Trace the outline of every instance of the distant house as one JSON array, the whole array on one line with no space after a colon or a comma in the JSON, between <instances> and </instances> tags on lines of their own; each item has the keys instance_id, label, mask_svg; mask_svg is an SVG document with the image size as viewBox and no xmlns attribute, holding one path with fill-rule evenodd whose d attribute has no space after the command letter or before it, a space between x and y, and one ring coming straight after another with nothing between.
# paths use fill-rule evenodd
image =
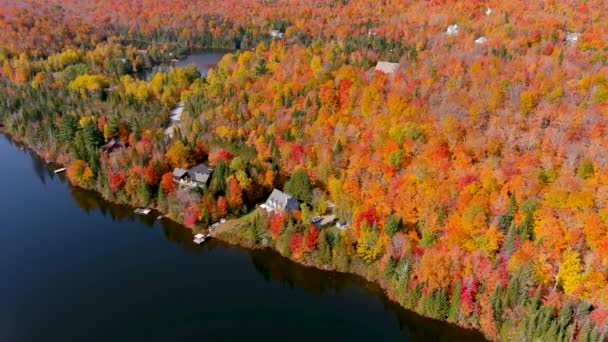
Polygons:
<instances>
[{"instance_id":1,"label":"distant house","mask_svg":"<svg viewBox=\"0 0 608 342\"><path fill-rule=\"evenodd\" d=\"M341 220L336 223L336 227L341 230L345 230L349 228L348 224L345 221Z\"/></svg>"},{"instance_id":2,"label":"distant house","mask_svg":"<svg viewBox=\"0 0 608 342\"><path fill-rule=\"evenodd\" d=\"M375 36L379 35L380 31L378 28L370 28L368 31L368 36Z\"/></svg>"},{"instance_id":3,"label":"distant house","mask_svg":"<svg viewBox=\"0 0 608 342\"><path fill-rule=\"evenodd\" d=\"M284 34L278 30L271 30L270 32L270 36L273 38L282 38Z\"/></svg>"},{"instance_id":4,"label":"distant house","mask_svg":"<svg viewBox=\"0 0 608 342\"><path fill-rule=\"evenodd\" d=\"M138 48L137 53L142 54L148 54L148 50L146 49L139 49Z\"/></svg>"},{"instance_id":5,"label":"distant house","mask_svg":"<svg viewBox=\"0 0 608 342\"><path fill-rule=\"evenodd\" d=\"M572 32L567 32L566 35L566 44L569 45L573 45L577 42L580 37L580 33Z\"/></svg>"},{"instance_id":6,"label":"distant house","mask_svg":"<svg viewBox=\"0 0 608 342\"><path fill-rule=\"evenodd\" d=\"M475 44L477 45L481 45L485 44L488 40L485 36L482 36L475 40Z\"/></svg>"},{"instance_id":7,"label":"distant house","mask_svg":"<svg viewBox=\"0 0 608 342\"><path fill-rule=\"evenodd\" d=\"M399 63L394 63L379 61L381 62L378 62L374 70L377 71L382 72L386 74L393 74L397 71L399 67Z\"/></svg>"},{"instance_id":8,"label":"distant house","mask_svg":"<svg viewBox=\"0 0 608 342\"><path fill-rule=\"evenodd\" d=\"M175 168L173 172L173 177L175 182L181 185L194 188L194 187L205 188L209 185L210 180L214 170L210 168L204 163L189 169Z\"/></svg>"},{"instance_id":9,"label":"distant house","mask_svg":"<svg viewBox=\"0 0 608 342\"><path fill-rule=\"evenodd\" d=\"M269 212L276 210L282 211L286 211L299 210L300 204L298 200L292 196L281 191L275 188L270 195L265 203L259 206Z\"/></svg>"},{"instance_id":10,"label":"distant house","mask_svg":"<svg viewBox=\"0 0 608 342\"><path fill-rule=\"evenodd\" d=\"M116 138L111 138L105 144L100 147L101 152L107 153L111 153L119 149L121 149L125 147L125 145L120 139Z\"/></svg>"},{"instance_id":11,"label":"distant house","mask_svg":"<svg viewBox=\"0 0 608 342\"><path fill-rule=\"evenodd\" d=\"M446 34L451 36L453 35L457 35L459 33L459 29L458 24L454 24L447 27Z\"/></svg>"}]
</instances>

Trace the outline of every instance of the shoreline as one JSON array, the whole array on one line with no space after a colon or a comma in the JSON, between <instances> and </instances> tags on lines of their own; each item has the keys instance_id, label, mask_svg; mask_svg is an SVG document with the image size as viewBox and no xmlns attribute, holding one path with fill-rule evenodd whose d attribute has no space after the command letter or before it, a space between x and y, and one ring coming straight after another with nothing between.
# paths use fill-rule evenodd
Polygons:
<instances>
[{"instance_id":1,"label":"shoreline","mask_svg":"<svg viewBox=\"0 0 608 342\"><path fill-rule=\"evenodd\" d=\"M228 237L224 234L226 229L222 230L228 222L236 221L260 209L256 206L252 211L239 217L227 219L226 223L221 225L212 231L207 229L211 237L229 245L248 250L261 250L270 251L276 254L276 256L298 264L307 268L357 277L371 285L377 287L380 291L388 300L407 312L412 313L421 317L448 325L455 328L461 329L469 334L477 336L489 341L488 337L484 334L482 330L470 327L465 327L445 320L441 320L425 315L420 311L405 308L398 300L394 292L390 287L390 281L370 275L371 267L357 259L353 259L347 270L340 270L332 266L326 267L321 267L306 260L300 260L282 255L277 249L267 244L260 245L248 243L245 241ZM51 171L54 170L49 166L54 165L62 167L68 167L55 160L50 160L41 155L39 151L30 146L24 139L8 132L4 127L0 126L0 135L4 135L12 142L32 152L46 163ZM108 203L115 205L126 206L133 210L137 207L132 204L127 202L123 203L105 198L101 193L94 188L86 188L73 183L67 180L71 186L94 192L101 198ZM158 206L147 206L152 209L165 219L169 220L173 223L189 230L194 233L194 228L183 224L172 217L167 213L159 210Z\"/></svg>"}]
</instances>

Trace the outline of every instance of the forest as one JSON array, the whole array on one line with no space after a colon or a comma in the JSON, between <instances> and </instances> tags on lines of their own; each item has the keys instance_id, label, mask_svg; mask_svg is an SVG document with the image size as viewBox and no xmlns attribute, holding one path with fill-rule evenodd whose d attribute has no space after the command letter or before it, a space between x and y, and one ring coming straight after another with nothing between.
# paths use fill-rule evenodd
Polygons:
<instances>
[{"instance_id":1,"label":"forest","mask_svg":"<svg viewBox=\"0 0 608 342\"><path fill-rule=\"evenodd\" d=\"M490 340L605 341L608 337L608 145L608 3L600 0L544 1L485 1L329 0L125 1L107 0L22 1L0 0L0 130L23 142L47 159L67 166L71 183L97 191L112 202L154 207L198 232L225 217L234 223L218 236L251 247L269 247L294 260L324 269L358 273L381 284L391 298L407 309L482 332ZM195 66L156 71L147 79L140 73L173 57L210 47L232 50L203 78ZM191 190L174 184L172 169L192 167L203 161L215 169L208 189ZM302 203L298 211L269 213L256 209L275 188L290 193ZM163 133L171 110L178 102L185 105L178 133L168 140ZM331 211L351 229L314 226L311 218ZM122 140L126 147L108 154L99 150L111 138ZM387 73L374 69L378 61L398 63L397 71ZM283 37L272 37L271 30L281 31Z\"/></svg>"}]
</instances>

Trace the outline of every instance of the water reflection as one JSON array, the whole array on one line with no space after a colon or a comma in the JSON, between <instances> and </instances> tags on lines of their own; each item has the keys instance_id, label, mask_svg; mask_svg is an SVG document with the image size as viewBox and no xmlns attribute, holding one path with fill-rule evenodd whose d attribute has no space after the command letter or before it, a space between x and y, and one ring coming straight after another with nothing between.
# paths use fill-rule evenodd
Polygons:
<instances>
[{"instance_id":1,"label":"water reflection","mask_svg":"<svg viewBox=\"0 0 608 342\"><path fill-rule=\"evenodd\" d=\"M107 202L97 193L70 186L68 191L76 204L89 215L98 213L114 222L137 222L141 224L123 227L144 227L149 230L158 228L165 240L180 246L180 250L193 255L212 252L204 258L196 258L174 259L180 261L165 267L160 266L158 271L153 264L146 268L142 267L142 272L162 271L166 273L166 277L154 278L158 286L172 286L173 277L185 274L175 282L185 284L207 278L205 273L190 273L190 268L183 273L171 271L188 264L191 268L213 262L217 267L208 267L209 276L218 281L216 286L223 288L247 278L250 283L242 284L255 286L255 279L240 276L252 268L247 265L248 259L255 270L252 275L259 274L270 289L275 284L282 284L291 294L303 291L318 296L318 305L331 305L336 298L331 294L342 294L351 301L352 308L356 308L357 312L344 312L345 308L341 307L331 308L337 317L347 317L343 323L353 322L353 316L366 314L368 308L379 302L387 314L368 318L372 320L388 322L388 329L394 332L395 326L389 321L394 317L398 323L400 330L410 335L412 340L431 341L470 340L482 340L478 333L461 329L435 320L427 319L405 310L385 296L379 286L356 276L323 271L306 267L281 257L278 253L268 250L249 251L230 246L220 241L213 239L202 245L195 245L192 241L192 231L169 220L156 221L157 213L153 212L148 216L135 215L132 208ZM75 250L82 258L81 262L93 263L95 271L87 276L85 271L77 269L72 273L66 273L74 278L66 278L65 282L88 281L98 282L96 271L109 272L116 267L139 269L141 265L137 249L146 248L129 241L126 245L107 243L99 251L109 258L125 246L134 247L133 255L125 254L133 259L134 265L123 258L104 263L104 259ZM52 180L67 183L64 175L57 175L39 158L30 153L36 175L44 185ZM151 288L140 288L125 299L125 309L132 303L127 300L137 293L141 295L141 301L146 301L153 297L157 303L164 300L160 306L163 310L170 310L171 304L175 297L170 296L162 297ZM121 281L133 287L138 283L134 280L141 276L131 272L122 273ZM278 303L262 312L269 315L290 306L290 303ZM226 303L219 299L214 310L229 305L238 306L234 301ZM64 270L70 263L63 264L60 259L55 258L56 270ZM265 304L255 301L245 310L257 310ZM172 309L183 313L188 302L181 302ZM224 277L225 268L231 266L236 273ZM94 300L99 295L103 295L104 291L91 296L91 304L102 305ZM233 263L228 260L233 252L241 256ZM156 256L161 259L173 257L170 252ZM236 293L228 290L218 295L229 297ZM230 316L229 323L237 322L242 318ZM361 327L356 326L345 326L352 332ZM258 292L259 296L266 295L267 288ZM108 290L110 297L118 294ZM73 311L78 301L71 303ZM136 234L130 234L136 239L141 238ZM162 279L171 279L164 285ZM81 290L88 287L84 286L76 287ZM41 273L50 265L46 264ZM100 226L107 224L101 221ZM119 324L113 320L111 324ZM147 235L142 234L142 240ZM113 240L110 235L107 240ZM365 296L355 294L365 293ZM30 284L24 280L23 284ZM304 296L308 300L315 300Z\"/></svg>"}]
</instances>

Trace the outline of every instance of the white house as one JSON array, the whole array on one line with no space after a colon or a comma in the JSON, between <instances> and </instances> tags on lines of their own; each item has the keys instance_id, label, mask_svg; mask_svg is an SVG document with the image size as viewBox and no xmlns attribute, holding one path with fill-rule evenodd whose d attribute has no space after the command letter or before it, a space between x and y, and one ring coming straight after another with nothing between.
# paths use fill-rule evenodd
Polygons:
<instances>
[{"instance_id":1,"label":"white house","mask_svg":"<svg viewBox=\"0 0 608 342\"><path fill-rule=\"evenodd\" d=\"M486 44L485 43L489 40L484 36L481 37L475 40L475 44L480 45Z\"/></svg>"},{"instance_id":2,"label":"white house","mask_svg":"<svg viewBox=\"0 0 608 342\"><path fill-rule=\"evenodd\" d=\"M393 74L397 71L399 67L399 63L395 63L387 62L379 61L381 62L378 62L374 70L375 71L384 72L382 73L389 74Z\"/></svg>"},{"instance_id":3,"label":"white house","mask_svg":"<svg viewBox=\"0 0 608 342\"><path fill-rule=\"evenodd\" d=\"M453 35L457 35L459 33L459 29L458 24L454 24L447 27L446 34L451 36Z\"/></svg>"},{"instance_id":4,"label":"white house","mask_svg":"<svg viewBox=\"0 0 608 342\"><path fill-rule=\"evenodd\" d=\"M284 211L298 210L300 208L300 204L298 200L290 195L283 192L275 188L270 195L265 203L259 206L269 212L271 212L275 210Z\"/></svg>"},{"instance_id":5,"label":"white house","mask_svg":"<svg viewBox=\"0 0 608 342\"><path fill-rule=\"evenodd\" d=\"M270 36L273 38L282 38L284 34L278 30L271 30L270 32Z\"/></svg>"},{"instance_id":6,"label":"white house","mask_svg":"<svg viewBox=\"0 0 608 342\"><path fill-rule=\"evenodd\" d=\"M567 32L566 35L566 41L567 45L573 45L577 42L580 37L580 33L572 32Z\"/></svg>"}]
</instances>

